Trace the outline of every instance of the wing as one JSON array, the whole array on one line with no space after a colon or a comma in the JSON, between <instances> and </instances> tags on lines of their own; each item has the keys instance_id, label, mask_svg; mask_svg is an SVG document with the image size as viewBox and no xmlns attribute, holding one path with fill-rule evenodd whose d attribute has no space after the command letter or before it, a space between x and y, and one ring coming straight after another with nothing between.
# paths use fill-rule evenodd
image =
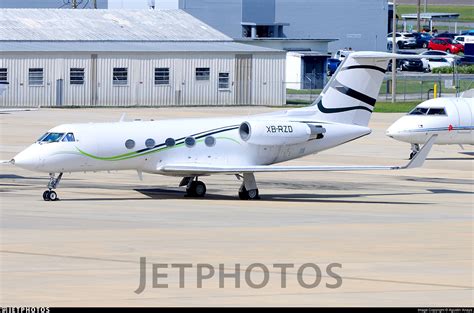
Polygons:
<instances>
[{"instance_id":1,"label":"wing","mask_svg":"<svg viewBox=\"0 0 474 313\"><path fill-rule=\"evenodd\" d=\"M158 171L169 174L180 175L178 174L189 175L198 175L225 174L253 173L264 172L299 172L322 171L356 171L379 170L397 170L418 168L422 166L436 139L437 135L433 135L426 142L421 149L409 163L403 166L232 166L228 165L224 166L215 166L211 164L199 164L195 163L181 164L169 164L158 168Z\"/></svg>"}]
</instances>

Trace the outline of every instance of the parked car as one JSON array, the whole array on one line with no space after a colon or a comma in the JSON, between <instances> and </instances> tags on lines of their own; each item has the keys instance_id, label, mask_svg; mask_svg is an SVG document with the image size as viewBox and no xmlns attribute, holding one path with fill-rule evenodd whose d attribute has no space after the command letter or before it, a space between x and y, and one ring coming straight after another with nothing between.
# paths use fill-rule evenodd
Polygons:
<instances>
[{"instance_id":1,"label":"parked car","mask_svg":"<svg viewBox=\"0 0 474 313\"><path fill-rule=\"evenodd\" d=\"M462 36L457 36L453 39L458 42L464 46L466 42L470 43L470 42L474 43L474 36L464 35L460 35Z\"/></svg>"},{"instance_id":2,"label":"parked car","mask_svg":"<svg viewBox=\"0 0 474 313\"><path fill-rule=\"evenodd\" d=\"M431 71L436 68L445 67L450 67L453 65L445 58L429 58L423 60L427 60L428 64L428 71Z\"/></svg>"},{"instance_id":3,"label":"parked car","mask_svg":"<svg viewBox=\"0 0 474 313\"><path fill-rule=\"evenodd\" d=\"M464 46L450 38L440 37L435 37L430 40L430 41L428 45L428 50L434 50L445 51L449 53L456 54L457 54L464 51Z\"/></svg>"},{"instance_id":4,"label":"parked car","mask_svg":"<svg viewBox=\"0 0 474 313\"><path fill-rule=\"evenodd\" d=\"M460 34L455 33L444 32L442 32L444 33L439 33L434 36L434 37L443 38L448 38L453 39Z\"/></svg>"},{"instance_id":5,"label":"parked car","mask_svg":"<svg viewBox=\"0 0 474 313\"><path fill-rule=\"evenodd\" d=\"M444 56L445 59L452 65L456 57L455 55L448 53L444 51L430 50L432 51L427 51L420 53L420 55L427 56Z\"/></svg>"},{"instance_id":6,"label":"parked car","mask_svg":"<svg viewBox=\"0 0 474 313\"><path fill-rule=\"evenodd\" d=\"M329 58L327 62L327 76L332 76L336 71L338 67L341 63L342 61L338 59L333 58Z\"/></svg>"},{"instance_id":7,"label":"parked car","mask_svg":"<svg viewBox=\"0 0 474 313\"><path fill-rule=\"evenodd\" d=\"M398 70L402 71L406 71L423 72L424 68L423 63L421 59L397 59L396 64ZM417 54L413 52L399 52L399 54L413 55ZM391 71L391 62L390 60L387 71Z\"/></svg>"},{"instance_id":8,"label":"parked car","mask_svg":"<svg viewBox=\"0 0 474 313\"><path fill-rule=\"evenodd\" d=\"M427 48L430 40L433 38L429 33L426 33L422 32L424 33L413 33L414 37L415 35L416 43L416 47L419 48Z\"/></svg>"},{"instance_id":9,"label":"parked car","mask_svg":"<svg viewBox=\"0 0 474 313\"><path fill-rule=\"evenodd\" d=\"M417 45L415 36L411 33L403 32L404 33L398 32L396 34L396 42L397 46L399 49L408 48L416 48ZM387 35L387 48L390 49L390 48L393 44L392 32Z\"/></svg>"},{"instance_id":10,"label":"parked car","mask_svg":"<svg viewBox=\"0 0 474 313\"><path fill-rule=\"evenodd\" d=\"M332 58L328 59L327 66L327 74L328 76L332 76L335 72L340 64L349 54L355 52L351 49L339 49L341 50L336 51Z\"/></svg>"},{"instance_id":11,"label":"parked car","mask_svg":"<svg viewBox=\"0 0 474 313\"><path fill-rule=\"evenodd\" d=\"M474 29L472 30L470 30L462 31L461 34L462 35L474 36Z\"/></svg>"}]
</instances>

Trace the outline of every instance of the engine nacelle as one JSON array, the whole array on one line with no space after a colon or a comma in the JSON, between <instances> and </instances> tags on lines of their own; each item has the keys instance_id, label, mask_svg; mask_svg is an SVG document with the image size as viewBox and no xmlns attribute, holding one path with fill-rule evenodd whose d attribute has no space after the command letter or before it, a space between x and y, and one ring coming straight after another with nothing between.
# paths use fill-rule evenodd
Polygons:
<instances>
[{"instance_id":1,"label":"engine nacelle","mask_svg":"<svg viewBox=\"0 0 474 313\"><path fill-rule=\"evenodd\" d=\"M269 146L270 145L287 145L303 143L313 139L318 139L322 138L325 131L324 127L304 123L275 120L273 121L255 121L242 123L239 128L239 133L242 140L250 144Z\"/></svg>"}]
</instances>

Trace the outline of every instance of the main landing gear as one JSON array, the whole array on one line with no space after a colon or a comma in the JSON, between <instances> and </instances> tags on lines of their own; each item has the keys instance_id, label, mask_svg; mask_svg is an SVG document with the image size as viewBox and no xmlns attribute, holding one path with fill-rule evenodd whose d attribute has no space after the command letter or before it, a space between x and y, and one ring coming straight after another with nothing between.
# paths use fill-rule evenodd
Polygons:
<instances>
[{"instance_id":1,"label":"main landing gear","mask_svg":"<svg viewBox=\"0 0 474 313\"><path fill-rule=\"evenodd\" d=\"M239 199L244 200L256 200L260 199L259 192L256 182L255 177L253 173L245 173L242 175L235 175L239 179L243 178L243 182L239 189L238 193ZM186 197L197 198L204 197L206 193L206 186L203 182L198 180L198 177L184 177L180 182L179 186L186 186Z\"/></svg>"},{"instance_id":2,"label":"main landing gear","mask_svg":"<svg viewBox=\"0 0 474 313\"><path fill-rule=\"evenodd\" d=\"M411 151L409 159L410 159L410 160L414 158L416 154L420 151L420 147L419 144L411 144Z\"/></svg>"},{"instance_id":3,"label":"main landing gear","mask_svg":"<svg viewBox=\"0 0 474 313\"><path fill-rule=\"evenodd\" d=\"M258 200L260 199L259 194L259 190L258 190L254 174L252 173L244 173L243 176L243 180L244 180L240 188L238 193L240 201L241 200Z\"/></svg>"},{"instance_id":4,"label":"main landing gear","mask_svg":"<svg viewBox=\"0 0 474 313\"><path fill-rule=\"evenodd\" d=\"M203 182L198 180L198 177L184 177L180 184L180 186L187 186L186 189L186 197L204 197L206 193L206 186Z\"/></svg>"},{"instance_id":5,"label":"main landing gear","mask_svg":"<svg viewBox=\"0 0 474 313\"><path fill-rule=\"evenodd\" d=\"M64 173L60 173L56 178L54 173L50 173L50 180L47 186L48 190L44 191L43 196L44 201L55 201L59 200L57 194L53 189L56 189Z\"/></svg>"}]
</instances>

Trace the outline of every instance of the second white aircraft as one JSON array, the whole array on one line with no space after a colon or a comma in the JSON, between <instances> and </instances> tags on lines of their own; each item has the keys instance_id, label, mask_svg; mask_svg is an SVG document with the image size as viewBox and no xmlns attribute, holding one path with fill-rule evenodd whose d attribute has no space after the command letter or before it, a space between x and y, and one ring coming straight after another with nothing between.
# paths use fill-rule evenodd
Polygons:
<instances>
[{"instance_id":1,"label":"second white aircraft","mask_svg":"<svg viewBox=\"0 0 474 313\"><path fill-rule=\"evenodd\" d=\"M281 111L274 113L245 117L128 122L75 124L60 125L49 130L32 145L14 157L9 163L33 171L49 173L50 181L42 199L48 201L57 199L56 188L64 173L117 170L136 170L141 177L142 172L181 177L180 186L187 186L187 196L202 197L206 192L206 185L198 178L216 174L235 175L243 181L238 193L240 199L259 199L259 193L254 173L265 172L382 170L397 170L418 167L422 165L435 139L431 137L414 159L404 166L275 166L274 164L326 150L370 134L371 130L368 125L390 58L407 56L376 52L356 52L347 56L314 104L307 108Z\"/></svg>"},{"instance_id":2,"label":"second white aircraft","mask_svg":"<svg viewBox=\"0 0 474 313\"><path fill-rule=\"evenodd\" d=\"M387 136L397 140L411 144L411 150L410 158L412 158L419 152L421 144L434 134L438 135L435 144L445 145L462 144L474 145L473 127L474 119L474 98L462 98L439 98L426 101L420 104L405 116L399 119L387 129Z\"/></svg>"}]
</instances>

